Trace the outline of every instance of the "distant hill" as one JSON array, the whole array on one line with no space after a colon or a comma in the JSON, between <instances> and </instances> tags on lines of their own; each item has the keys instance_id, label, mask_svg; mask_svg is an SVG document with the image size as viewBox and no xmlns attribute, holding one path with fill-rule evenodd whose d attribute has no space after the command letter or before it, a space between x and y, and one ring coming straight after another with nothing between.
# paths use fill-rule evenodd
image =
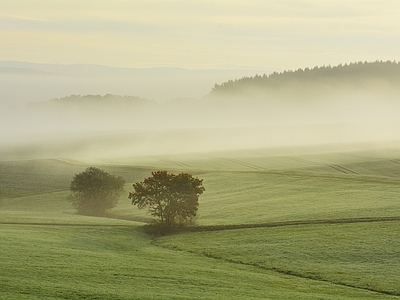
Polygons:
<instances>
[{"instance_id":1,"label":"distant hill","mask_svg":"<svg viewBox=\"0 0 400 300\"><path fill-rule=\"evenodd\" d=\"M90 130L112 130L141 127L142 128L148 126L151 121L150 116L159 113L161 105L155 101L133 96L125 96L108 94L104 95L72 95L61 98L55 98L47 101L35 102L28 104L26 111L34 124L34 126L49 130L57 127L63 130L77 130L81 129Z\"/></svg>"},{"instance_id":2,"label":"distant hill","mask_svg":"<svg viewBox=\"0 0 400 300\"><path fill-rule=\"evenodd\" d=\"M96 65L74 64L70 65L54 64L44 64L10 61L0 61L0 98L3 104L15 106L57 98L73 94L88 95L106 94L123 95L135 95L160 102L165 102L175 98L200 98L206 95L215 82L222 82L228 79L249 76L258 72L268 72L268 69L254 70L239 69L235 70L227 69L213 69L205 70L187 69L172 67L144 68L125 68Z\"/></svg>"},{"instance_id":3,"label":"distant hill","mask_svg":"<svg viewBox=\"0 0 400 300\"><path fill-rule=\"evenodd\" d=\"M71 95L66 97L60 98L56 98L46 101L29 103L31 104L27 105L31 108L41 108L50 107L55 108L63 106L73 107L76 106L81 109L88 107L92 109L98 107L108 106L113 107L117 107L123 105L125 109L126 106L149 105L153 105L157 103L155 101L133 96L124 96L107 94L103 96L101 95Z\"/></svg>"},{"instance_id":4,"label":"distant hill","mask_svg":"<svg viewBox=\"0 0 400 300\"><path fill-rule=\"evenodd\" d=\"M256 92L262 95L281 90L294 90L292 96L296 96L299 91L311 93L316 93L315 88L325 88L324 92L327 92L326 87L335 90L346 88L351 89L369 89L379 84L385 84L394 87L399 86L400 80L400 64L395 62L387 61L378 61L374 62L363 62L353 63L335 66L328 66L300 69L293 71L286 71L279 73L275 72L271 74L256 75L249 77L244 77L240 79L230 80L214 86L209 94L211 96L247 96Z\"/></svg>"},{"instance_id":5,"label":"distant hill","mask_svg":"<svg viewBox=\"0 0 400 300\"><path fill-rule=\"evenodd\" d=\"M31 138L38 132L123 131L197 129L240 128L291 128L295 129L299 126L322 126L326 131L305 130L303 137L309 136L310 140L321 141L346 140L347 128L349 124L360 130L359 136L350 138L377 139L400 138L398 133L400 109L400 64L393 62L374 62L341 65L333 67L327 66L246 77L216 85L208 96L200 99L196 98L177 97L174 101L159 102L145 98L119 95L140 95L140 93L117 93L110 89L107 93L101 93L103 81L98 82L96 78L91 79L100 88L88 93L79 93L79 89L70 96L59 98L54 97L44 98L52 100L31 103L28 108L0 111L0 120L3 126L0 134L14 140L16 131ZM268 136L268 140L285 140L278 129ZM55 79L46 83L61 86L64 81ZM153 79L148 78L154 91L159 88ZM133 79L119 83L130 87ZM76 81L82 87L86 86L87 80ZM41 88L32 81L32 86L37 90ZM236 141L246 146L245 139ZM26 93L30 92L21 88L17 90ZM47 80L44 75L39 82L44 82L43 78ZM212 142L219 143L219 138ZM143 147L138 143L137 148Z\"/></svg>"}]
</instances>

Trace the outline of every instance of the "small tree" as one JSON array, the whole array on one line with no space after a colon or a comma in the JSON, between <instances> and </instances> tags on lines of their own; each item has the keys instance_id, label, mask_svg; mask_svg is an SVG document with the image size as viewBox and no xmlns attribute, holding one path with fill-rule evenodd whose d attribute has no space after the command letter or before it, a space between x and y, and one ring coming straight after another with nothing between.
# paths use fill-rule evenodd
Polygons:
<instances>
[{"instance_id":1,"label":"small tree","mask_svg":"<svg viewBox=\"0 0 400 300\"><path fill-rule=\"evenodd\" d=\"M202 184L202 180L198 179L187 173L181 173L177 175L169 173L166 171L152 172L152 176L147 178L140 182L133 184L134 192L129 192L129 198L132 199L132 204L137 205L140 210L148 206L151 214L159 218L163 227L171 228L176 226L189 224L196 215L198 208L198 198L205 190Z\"/></svg>"},{"instance_id":2,"label":"small tree","mask_svg":"<svg viewBox=\"0 0 400 300\"><path fill-rule=\"evenodd\" d=\"M71 183L70 188L71 193L67 200L72 202L73 206L77 209L78 213L92 215L103 215L106 211L111 209L116 206L120 195L122 193L125 180L121 177L117 177L95 167L89 167L83 172L75 175Z\"/></svg>"}]
</instances>

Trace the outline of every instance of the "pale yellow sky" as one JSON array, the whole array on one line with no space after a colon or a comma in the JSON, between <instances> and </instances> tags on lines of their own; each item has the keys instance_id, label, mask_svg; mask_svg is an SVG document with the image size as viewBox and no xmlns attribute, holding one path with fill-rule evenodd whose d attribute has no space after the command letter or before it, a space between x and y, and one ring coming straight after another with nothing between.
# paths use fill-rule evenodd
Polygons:
<instances>
[{"instance_id":1,"label":"pale yellow sky","mask_svg":"<svg viewBox=\"0 0 400 300\"><path fill-rule=\"evenodd\" d=\"M191 68L225 68L279 70L309 67L358 61L399 60L400 54L400 0L325 0L257 0L235 1L179 0L167 1L147 0L81 1L27 0L1 0L0 5L0 60L12 60L33 62L66 64L83 63L127 67L145 67L168 66Z\"/></svg>"}]
</instances>

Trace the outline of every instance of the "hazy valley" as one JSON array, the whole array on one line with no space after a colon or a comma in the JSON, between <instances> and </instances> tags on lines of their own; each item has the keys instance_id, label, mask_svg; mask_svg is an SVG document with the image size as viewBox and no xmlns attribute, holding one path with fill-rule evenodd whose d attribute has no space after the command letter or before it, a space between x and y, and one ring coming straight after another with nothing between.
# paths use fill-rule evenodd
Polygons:
<instances>
[{"instance_id":1,"label":"hazy valley","mask_svg":"<svg viewBox=\"0 0 400 300\"><path fill-rule=\"evenodd\" d=\"M79 73L85 80L59 73L60 66L32 66L29 72L24 66L2 67L4 105L1 112L0 151L0 238L0 298L9 299L336 299L400 299L399 248L400 138L399 65L390 61L315 68L232 79L228 77L210 85L204 94L157 101L150 95L142 96L130 70L117 70L91 66L92 73ZM199 210L193 224L165 236L149 235L147 227L156 221L146 210L137 210L128 198L132 185L158 169L177 173L188 172L204 180L205 193L199 198ZM125 185L116 207L101 216L79 215L67 200L73 175L92 165L124 178ZM188 87L196 85L197 79L180 70L189 82ZM98 92L88 92L86 82L99 84ZM158 91L157 76L144 72ZM130 87L125 91L109 88L115 83ZM100 81L98 71L110 73ZM62 85L70 80L70 84L59 90L55 83ZM36 90L33 101L27 101L31 92ZM75 70L79 66L64 66L60 68ZM119 82L122 71L129 75Z\"/></svg>"},{"instance_id":2,"label":"hazy valley","mask_svg":"<svg viewBox=\"0 0 400 300\"><path fill-rule=\"evenodd\" d=\"M324 67L248 77L226 81L209 88L202 97L173 99L161 103L150 98L139 97L135 94L128 95L98 94L69 95L51 99L26 103L22 106L11 106L16 100L8 101L1 113L1 144L6 148L30 144L38 148L41 140L50 151L62 148L67 150L75 139L81 146L81 150L87 146L90 152L97 148L104 156L107 149L118 148L121 154L167 153L224 150L245 148L362 142L372 142L395 141L399 139L398 133L400 105L400 89L397 83L400 76L400 68L397 63L387 62L358 63L334 67ZM129 86L134 85L136 76L143 80L147 75L138 75L140 71L125 70L129 76L125 76L123 84ZM52 81L40 80L38 93L45 97L47 89L53 88ZM16 73L1 74L9 80L26 76L26 69L21 69L22 74ZM52 65L36 69L34 73L69 68ZM158 80L163 81L165 74L151 76L155 91L160 89ZM96 67L91 67L92 73L84 73L86 79L97 80ZM29 86L37 82L31 78L19 90L29 91ZM104 74L117 80L124 70L117 69L115 77L112 72ZM191 82L190 87L197 85L197 78L186 78ZM70 66L71 70L80 69L76 66ZM12 85L2 91L14 89ZM106 142L111 138L113 143ZM160 72L155 70L147 72Z\"/></svg>"}]
</instances>

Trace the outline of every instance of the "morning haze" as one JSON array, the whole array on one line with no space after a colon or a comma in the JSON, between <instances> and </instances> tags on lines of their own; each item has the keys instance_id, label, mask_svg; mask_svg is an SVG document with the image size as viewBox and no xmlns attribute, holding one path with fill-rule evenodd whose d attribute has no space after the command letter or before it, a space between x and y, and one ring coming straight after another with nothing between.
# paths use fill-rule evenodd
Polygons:
<instances>
[{"instance_id":1,"label":"morning haze","mask_svg":"<svg viewBox=\"0 0 400 300\"><path fill-rule=\"evenodd\" d=\"M235 102L225 95L222 100L214 101L215 92L210 92L214 85L246 77L329 66L359 62L396 61L400 46L396 43L400 30L397 13L399 4L394 1L354 1L348 2L326 1L322 4L314 1L288 1L276 3L269 1L248 1L244 3L232 3L225 1L173 1L167 4L163 1L116 1L111 5L106 1L57 3L45 0L27 2L23 7L13 1L2 1L0 34L3 43L0 67L1 127L2 145L14 140L32 140L46 132L79 132L112 130L229 128L349 123L355 123L361 126L385 122L396 122L396 89L392 87L394 78L378 78L369 87L368 75L352 86L352 80L344 74L335 74L344 77L338 87L334 78L325 82L316 76L309 82L281 81L282 85L277 91L246 93L247 101ZM151 108L116 105L110 103L89 108L82 100L82 109L76 106L58 110L55 105L34 105L54 99L66 98L73 96L106 95L139 97L160 103ZM263 98L255 104L249 100ZM264 135L257 142L262 146L260 140L269 138ZM385 138L398 138L388 133ZM318 143L318 138L306 142ZM369 129L359 135L367 136ZM370 139L379 139L374 133ZM349 79L349 87L344 83Z\"/></svg>"},{"instance_id":2,"label":"morning haze","mask_svg":"<svg viewBox=\"0 0 400 300\"><path fill-rule=\"evenodd\" d=\"M209 0L22 1L1 0L0 9L0 299L209 299L392 300L400 298L400 116L400 2L396 0L280 0L251 0L245 1Z\"/></svg>"},{"instance_id":3,"label":"morning haze","mask_svg":"<svg viewBox=\"0 0 400 300\"><path fill-rule=\"evenodd\" d=\"M3 111L3 133L2 145L13 148L13 141L21 143L24 148L30 143L37 146L42 140L53 155L73 155L63 143L64 137L70 143L74 140L81 145L78 149L86 149L90 153L95 148L100 156L159 154L212 151L299 145L390 141L398 139L399 91L397 83L400 77L400 66L394 62L377 61L352 63L336 66L326 66L244 77L214 84L202 97L177 98L162 102L151 99L114 94L75 94L45 101L31 102L24 106ZM184 73L175 77L178 81L193 73L192 84L200 74L183 70L126 70L116 69L109 78L113 80L125 77L123 83L135 76L140 82L147 72L155 76L166 71L170 75ZM36 84L47 85L49 79L62 82L68 75L52 78L50 73L35 75ZM16 67L3 74L4 78L15 81L22 76L27 83L25 68L19 74ZM103 78L86 74L85 79L100 83ZM47 70L61 68L56 66L45 66ZM111 136L113 140L112 147L107 141ZM58 154L55 149L64 149ZM105 67L96 67L101 71ZM128 75L120 74L127 71ZM154 79L154 85L159 86Z\"/></svg>"}]
</instances>

